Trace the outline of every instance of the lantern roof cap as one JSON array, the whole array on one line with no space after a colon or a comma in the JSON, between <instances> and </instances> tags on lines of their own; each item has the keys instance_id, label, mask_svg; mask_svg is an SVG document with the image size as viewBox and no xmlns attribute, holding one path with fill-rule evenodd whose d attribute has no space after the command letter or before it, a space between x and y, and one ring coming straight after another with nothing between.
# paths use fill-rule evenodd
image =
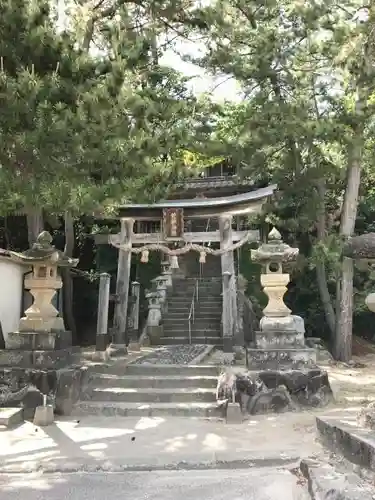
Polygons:
<instances>
[{"instance_id":1,"label":"lantern roof cap","mask_svg":"<svg viewBox=\"0 0 375 500\"><path fill-rule=\"evenodd\" d=\"M292 262L296 260L300 249L291 247L282 241L282 237L277 228L273 227L268 236L269 241L260 245L258 249L254 250L251 250L251 259L255 262L265 264L271 262Z\"/></svg>"},{"instance_id":2,"label":"lantern roof cap","mask_svg":"<svg viewBox=\"0 0 375 500\"><path fill-rule=\"evenodd\" d=\"M36 241L31 248L23 252L9 252L12 260L26 264L31 265L34 263L44 263L60 267L74 267L78 264L78 260L67 256L53 245L52 244L52 235L47 231L43 231L38 236Z\"/></svg>"}]
</instances>

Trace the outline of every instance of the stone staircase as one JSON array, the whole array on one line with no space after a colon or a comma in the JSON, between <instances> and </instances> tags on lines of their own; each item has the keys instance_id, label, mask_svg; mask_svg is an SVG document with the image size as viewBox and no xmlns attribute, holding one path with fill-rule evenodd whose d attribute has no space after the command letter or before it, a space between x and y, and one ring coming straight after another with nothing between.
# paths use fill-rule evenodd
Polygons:
<instances>
[{"instance_id":1,"label":"stone staircase","mask_svg":"<svg viewBox=\"0 0 375 500\"><path fill-rule=\"evenodd\" d=\"M208 344L222 347L221 323L222 309L222 282L221 278L198 278L198 291L194 306L194 321L192 320L190 324L191 328L191 344ZM196 287L196 279L192 278L182 278L174 280L173 291L169 292L167 313L163 316L163 335L160 340L160 345L167 345L186 344L190 342L189 335L189 316L195 285Z\"/></svg>"},{"instance_id":2,"label":"stone staircase","mask_svg":"<svg viewBox=\"0 0 375 500\"><path fill-rule=\"evenodd\" d=\"M216 388L218 373L218 368L214 366L196 365L177 365L131 364L121 370L119 367L98 366L88 376L81 393L81 399L76 405L74 415L134 416L138 417L165 416L202 417L200 418L223 417L222 411L216 405Z\"/></svg>"}]
</instances>

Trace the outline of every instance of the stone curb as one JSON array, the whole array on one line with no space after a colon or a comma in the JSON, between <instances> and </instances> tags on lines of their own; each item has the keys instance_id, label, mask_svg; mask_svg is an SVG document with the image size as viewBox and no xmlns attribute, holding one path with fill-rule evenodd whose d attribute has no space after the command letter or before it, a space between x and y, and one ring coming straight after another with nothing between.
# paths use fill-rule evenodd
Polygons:
<instances>
[{"instance_id":1,"label":"stone curb","mask_svg":"<svg viewBox=\"0 0 375 500\"><path fill-rule=\"evenodd\" d=\"M354 464L375 471L375 448L372 430L346 424L344 420L337 418L333 418L321 416L316 416L316 424L319 435L324 445L334 452L341 454L348 460ZM343 413L342 418L346 416Z\"/></svg>"},{"instance_id":2,"label":"stone curb","mask_svg":"<svg viewBox=\"0 0 375 500\"><path fill-rule=\"evenodd\" d=\"M201 363L211 352L214 348L216 346L210 345L208 345L203 352L194 358L188 365L196 365Z\"/></svg>"},{"instance_id":3,"label":"stone curb","mask_svg":"<svg viewBox=\"0 0 375 500\"><path fill-rule=\"evenodd\" d=\"M300 469L303 475L307 479L308 485L308 490L312 500L374 500L373 490L359 479L359 477L352 473L343 474L338 472L330 465L321 463L308 459L303 459L300 464Z\"/></svg>"},{"instance_id":4,"label":"stone curb","mask_svg":"<svg viewBox=\"0 0 375 500\"><path fill-rule=\"evenodd\" d=\"M227 470L274 467L289 467L293 465L297 465L299 461L299 457L289 457L287 458L259 458L239 460L224 460L195 462L183 461L174 463L160 464L155 463L130 465L121 463L119 460L100 460L89 463L84 463L77 461L58 463L51 462L47 464L36 463L24 465L20 464L0 465L0 474L15 474L40 473L46 474L63 473L69 474L78 472L93 473L110 473L156 471L209 470Z\"/></svg>"}]
</instances>

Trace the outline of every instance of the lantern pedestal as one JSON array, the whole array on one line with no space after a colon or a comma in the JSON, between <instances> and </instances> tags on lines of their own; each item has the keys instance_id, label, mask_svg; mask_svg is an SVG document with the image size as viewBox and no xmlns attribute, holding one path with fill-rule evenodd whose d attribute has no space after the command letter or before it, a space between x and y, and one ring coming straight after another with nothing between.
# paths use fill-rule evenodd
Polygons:
<instances>
[{"instance_id":1,"label":"lantern pedestal","mask_svg":"<svg viewBox=\"0 0 375 500\"><path fill-rule=\"evenodd\" d=\"M57 266L41 264L35 264L32 276L25 279L25 288L29 290L34 299L33 303L25 312L25 317L21 318L19 326L19 331L51 332L52 331L64 331L65 329L63 318L58 317L58 311L51 302L57 291L62 288L62 280L57 274Z\"/></svg>"}]
</instances>

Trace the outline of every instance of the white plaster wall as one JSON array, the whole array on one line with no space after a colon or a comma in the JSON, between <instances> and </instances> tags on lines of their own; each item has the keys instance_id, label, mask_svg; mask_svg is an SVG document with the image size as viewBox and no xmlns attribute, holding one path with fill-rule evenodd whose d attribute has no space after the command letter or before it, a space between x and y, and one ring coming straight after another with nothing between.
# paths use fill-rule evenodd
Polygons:
<instances>
[{"instance_id":1,"label":"white plaster wall","mask_svg":"<svg viewBox=\"0 0 375 500\"><path fill-rule=\"evenodd\" d=\"M26 268L9 260L4 259L0 259L0 320L2 327L4 338L6 340L9 332L17 331L19 326L19 321L21 314L21 299L23 291L23 275L26 269Z\"/></svg>"}]
</instances>

